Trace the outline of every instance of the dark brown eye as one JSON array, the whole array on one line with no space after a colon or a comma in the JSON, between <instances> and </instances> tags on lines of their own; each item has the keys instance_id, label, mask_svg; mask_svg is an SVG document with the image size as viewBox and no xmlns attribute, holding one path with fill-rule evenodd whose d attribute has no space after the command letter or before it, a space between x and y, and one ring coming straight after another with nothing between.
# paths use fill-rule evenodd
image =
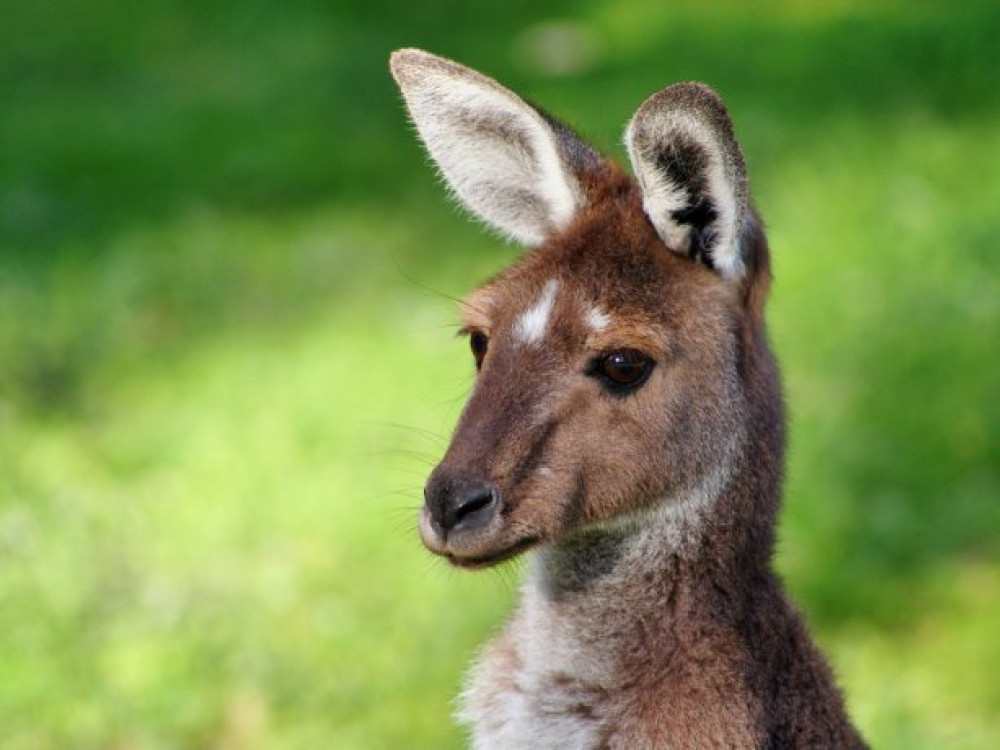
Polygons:
<instances>
[{"instance_id":1,"label":"dark brown eye","mask_svg":"<svg viewBox=\"0 0 1000 750\"><path fill-rule=\"evenodd\" d=\"M479 369L486 354L488 346L488 337L480 331L472 331L470 335L470 347L475 359L477 369Z\"/></svg>"},{"instance_id":2,"label":"dark brown eye","mask_svg":"<svg viewBox=\"0 0 1000 750\"><path fill-rule=\"evenodd\" d=\"M618 390L631 390L640 386L645 380L652 368L654 362L641 351L634 349L623 349L610 352L600 357L595 364L595 373L604 380L607 385Z\"/></svg>"}]
</instances>

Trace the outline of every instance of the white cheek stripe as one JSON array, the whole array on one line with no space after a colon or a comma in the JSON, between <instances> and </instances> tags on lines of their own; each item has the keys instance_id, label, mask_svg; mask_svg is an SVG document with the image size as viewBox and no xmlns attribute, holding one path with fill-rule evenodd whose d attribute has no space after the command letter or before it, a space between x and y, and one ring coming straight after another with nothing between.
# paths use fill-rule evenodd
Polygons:
<instances>
[{"instance_id":1,"label":"white cheek stripe","mask_svg":"<svg viewBox=\"0 0 1000 750\"><path fill-rule=\"evenodd\" d=\"M533 306L523 313L517 321L514 328L514 336L526 344L536 344L541 341L546 331L559 287L559 280L551 279L546 284L540 296Z\"/></svg>"},{"instance_id":2,"label":"white cheek stripe","mask_svg":"<svg viewBox=\"0 0 1000 750\"><path fill-rule=\"evenodd\" d=\"M600 331L606 328L610 323L610 317L596 307L590 309L587 313L585 319L587 325L594 331Z\"/></svg>"}]
</instances>

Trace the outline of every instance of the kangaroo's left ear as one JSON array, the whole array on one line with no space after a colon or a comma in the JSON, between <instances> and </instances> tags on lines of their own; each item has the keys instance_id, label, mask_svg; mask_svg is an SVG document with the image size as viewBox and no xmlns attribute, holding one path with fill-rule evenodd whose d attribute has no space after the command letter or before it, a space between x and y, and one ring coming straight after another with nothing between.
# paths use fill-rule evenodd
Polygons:
<instances>
[{"instance_id":1,"label":"kangaroo's left ear","mask_svg":"<svg viewBox=\"0 0 1000 750\"><path fill-rule=\"evenodd\" d=\"M700 83L681 83L664 89L644 102L626 128L625 143L642 190L644 210L663 241L671 250L701 261L727 278L739 278L744 270L740 239L747 214L747 180L744 160L724 104L712 89Z\"/></svg>"}]
</instances>

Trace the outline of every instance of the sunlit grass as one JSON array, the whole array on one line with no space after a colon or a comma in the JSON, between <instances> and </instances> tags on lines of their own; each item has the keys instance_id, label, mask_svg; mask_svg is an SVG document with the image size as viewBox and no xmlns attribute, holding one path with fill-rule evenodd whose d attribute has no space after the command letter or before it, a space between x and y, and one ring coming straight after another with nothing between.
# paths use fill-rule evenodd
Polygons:
<instances>
[{"instance_id":1,"label":"sunlit grass","mask_svg":"<svg viewBox=\"0 0 1000 750\"><path fill-rule=\"evenodd\" d=\"M454 297L516 256L450 209L406 129L383 67L388 47L416 43L487 56L557 112L567 111L610 150L640 97L676 77L705 77L727 92L751 167L754 190L770 229L776 269L770 329L783 366L791 420L788 484L778 564L837 669L858 724L876 747L992 748L1000 736L1000 560L997 375L1000 171L996 99L968 98L992 85L987 66L957 66L984 45L989 9L971 7L936 21L927 5L835 3L820 13L786 0L768 6L775 17L712 16L691 5L666 19L655 4L564 9L601 37L593 69L561 79L534 76L509 55L518 46L502 35L547 20L525 6L498 13L488 34L469 18L402 9L392 28L363 9L222 11L210 18L167 6L130 18L130 34L96 14L84 23L56 22L38 43L9 39L9 90L0 189L0 748L301 748L459 747L463 737L449 720L467 663L508 611L517 589L517 569L469 576L449 569L420 549L413 526L425 475L443 449L472 377L466 346L454 338ZM750 32L770 41L743 55L731 42ZM249 27L269 42L259 56L242 42ZM881 46L892 57L880 79Z\"/></svg>"},{"instance_id":2,"label":"sunlit grass","mask_svg":"<svg viewBox=\"0 0 1000 750\"><path fill-rule=\"evenodd\" d=\"M290 332L247 333L200 347L101 386L98 413L19 424L9 460L17 470L1 517L6 561L0 577L6 674L20 676L0 687L6 730L29 746L99 746L107 742L212 744L228 732L251 731L268 746L314 746L335 737L339 746L370 747L420 737L432 747L457 736L447 719L460 665L500 611L507 588L491 579L475 582L441 569L418 549L412 523L426 465L440 449L441 438L424 436L421 425L444 432L459 403L441 394L460 395L468 374L445 328L447 302L402 286L387 309L334 302L319 306L310 325ZM441 618L454 601L464 616Z\"/></svg>"}]
</instances>

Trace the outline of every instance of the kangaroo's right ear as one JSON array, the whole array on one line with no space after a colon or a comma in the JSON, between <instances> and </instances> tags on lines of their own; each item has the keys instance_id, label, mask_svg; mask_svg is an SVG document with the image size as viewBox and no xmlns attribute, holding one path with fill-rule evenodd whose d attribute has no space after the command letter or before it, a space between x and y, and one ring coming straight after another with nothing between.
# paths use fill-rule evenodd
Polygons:
<instances>
[{"instance_id":1,"label":"kangaroo's right ear","mask_svg":"<svg viewBox=\"0 0 1000 750\"><path fill-rule=\"evenodd\" d=\"M538 244L555 231L566 227L584 202L584 192L575 176L596 166L601 158L564 126L556 122L495 81L461 65L420 50L406 49L392 53L390 66L419 135L452 190L466 207L495 229L526 245Z\"/></svg>"}]
</instances>

